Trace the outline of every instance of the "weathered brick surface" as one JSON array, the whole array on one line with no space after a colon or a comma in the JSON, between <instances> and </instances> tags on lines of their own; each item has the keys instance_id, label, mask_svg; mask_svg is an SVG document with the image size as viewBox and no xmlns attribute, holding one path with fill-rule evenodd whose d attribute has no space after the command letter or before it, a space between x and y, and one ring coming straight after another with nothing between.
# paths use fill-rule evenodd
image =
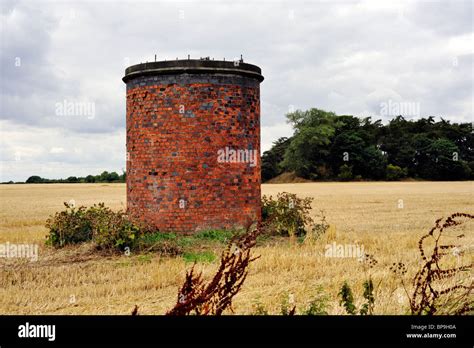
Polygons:
<instances>
[{"instance_id":1,"label":"weathered brick surface","mask_svg":"<svg viewBox=\"0 0 474 348\"><path fill-rule=\"evenodd\" d=\"M131 216L154 226L160 230L188 233L210 228L231 228L244 226L247 222L260 220L260 110L259 81L250 77L220 74L179 74L138 77L127 81L127 209ZM227 148L236 150L243 149L256 150L257 160L255 167L250 163L219 163L218 151Z\"/></svg>"}]
</instances>

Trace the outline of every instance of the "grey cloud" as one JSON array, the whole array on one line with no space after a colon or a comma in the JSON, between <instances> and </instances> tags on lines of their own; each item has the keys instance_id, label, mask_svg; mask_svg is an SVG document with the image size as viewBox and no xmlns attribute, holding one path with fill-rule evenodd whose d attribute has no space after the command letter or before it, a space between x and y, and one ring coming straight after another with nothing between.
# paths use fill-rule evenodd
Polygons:
<instances>
[{"instance_id":1,"label":"grey cloud","mask_svg":"<svg viewBox=\"0 0 474 348\"><path fill-rule=\"evenodd\" d=\"M472 32L473 10L473 2L470 0L454 0L452 1L420 1L415 4L413 10L410 14L418 25L428 30L433 31L444 36L454 35L458 35Z\"/></svg>"},{"instance_id":2,"label":"grey cloud","mask_svg":"<svg viewBox=\"0 0 474 348\"><path fill-rule=\"evenodd\" d=\"M125 127L125 87L121 80L126 66L154 59L155 52L159 59L210 56L216 59L232 59L243 54L245 61L261 66L265 80L261 85L262 111L262 144L267 146L278 137L291 134L284 117L291 105L300 109L316 107L339 113L389 118L380 114L380 104L389 100L420 103L421 116L441 116L456 121L472 121L472 49L467 46L472 35L472 1L435 2L417 1L397 2L385 1L304 2L292 1L270 2L145 2L22 2L2 1L2 36L1 47L0 118L8 121L8 130L2 130L2 137L10 137L14 128L27 134L60 129L74 145L81 146L83 138L92 139L95 146L124 147L125 139L118 137ZM69 150L53 153L46 150L40 153L31 152L31 167L41 162L68 163L70 168L112 166L116 169L124 165L123 158L112 163L93 156ZM65 100L76 102L94 102L95 117L61 116L55 113L55 105ZM15 147L32 148L38 138L25 135L14 140ZM12 168L9 173L3 171L1 180L20 175ZM14 66L14 57L21 57L23 65L19 68ZM1 146L2 153L11 152L4 141ZM53 142L50 147L61 147ZM62 169L55 167L61 176Z\"/></svg>"}]
</instances>

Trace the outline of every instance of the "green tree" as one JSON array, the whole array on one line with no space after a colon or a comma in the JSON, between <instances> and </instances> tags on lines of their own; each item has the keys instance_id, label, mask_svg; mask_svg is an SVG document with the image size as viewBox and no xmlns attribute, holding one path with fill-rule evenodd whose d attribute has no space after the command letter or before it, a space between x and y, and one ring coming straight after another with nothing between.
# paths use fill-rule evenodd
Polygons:
<instances>
[{"instance_id":1,"label":"green tree","mask_svg":"<svg viewBox=\"0 0 474 348\"><path fill-rule=\"evenodd\" d=\"M92 175L87 175L85 179L86 182L89 183L94 183L96 181L94 176Z\"/></svg>"},{"instance_id":2,"label":"green tree","mask_svg":"<svg viewBox=\"0 0 474 348\"><path fill-rule=\"evenodd\" d=\"M288 122L292 123L295 130L295 134L291 142L285 152L282 167L289 171L295 171L298 176L311 179L324 178L330 176L330 168L328 164L329 150L329 145L335 132L335 128L336 114L317 109L311 109L305 112L298 110L296 112L287 114Z\"/></svg>"},{"instance_id":3,"label":"green tree","mask_svg":"<svg viewBox=\"0 0 474 348\"><path fill-rule=\"evenodd\" d=\"M108 171L103 171L100 175L98 180L96 181L101 182L108 182L109 175Z\"/></svg>"},{"instance_id":4,"label":"green tree","mask_svg":"<svg viewBox=\"0 0 474 348\"><path fill-rule=\"evenodd\" d=\"M343 164L353 167L356 174L360 174L360 170L363 165L363 160L362 155L366 145L363 139L358 135L357 131L352 130L348 130L341 133L335 137L332 143L330 151L330 160L335 173Z\"/></svg>"},{"instance_id":5,"label":"green tree","mask_svg":"<svg viewBox=\"0 0 474 348\"><path fill-rule=\"evenodd\" d=\"M40 183L44 182L44 178L43 180L40 176L33 175L35 176L30 176L26 181L26 183Z\"/></svg>"},{"instance_id":6,"label":"green tree","mask_svg":"<svg viewBox=\"0 0 474 348\"><path fill-rule=\"evenodd\" d=\"M431 178L432 172L434 169L434 164L430 152L431 147L433 140L423 133L413 135L412 145L415 150L413 167L413 174L421 178L427 179Z\"/></svg>"},{"instance_id":7,"label":"green tree","mask_svg":"<svg viewBox=\"0 0 474 348\"><path fill-rule=\"evenodd\" d=\"M457 146L451 141L447 139L439 139L432 142L429 148L429 156L433 170L430 178L437 180L457 180L470 178L471 171L467 163L459 158L460 152Z\"/></svg>"},{"instance_id":8,"label":"green tree","mask_svg":"<svg viewBox=\"0 0 474 348\"><path fill-rule=\"evenodd\" d=\"M364 178L367 178L379 180L385 178L385 171L387 163L386 158L376 145L370 145L364 149L361 155L362 161L355 175L360 175Z\"/></svg>"},{"instance_id":9,"label":"green tree","mask_svg":"<svg viewBox=\"0 0 474 348\"><path fill-rule=\"evenodd\" d=\"M283 160L285 152L289 145L291 141L291 139L284 137L280 138L274 142L272 148L269 150L264 152L261 159L261 173L263 182L267 181L281 174L283 170L281 163Z\"/></svg>"},{"instance_id":10,"label":"green tree","mask_svg":"<svg viewBox=\"0 0 474 348\"><path fill-rule=\"evenodd\" d=\"M120 178L118 173L114 172L112 172L108 174L107 178L107 182L114 182L119 181Z\"/></svg>"},{"instance_id":11,"label":"green tree","mask_svg":"<svg viewBox=\"0 0 474 348\"><path fill-rule=\"evenodd\" d=\"M123 171L121 176L120 174L120 182L125 183L126 181L126 172L124 171Z\"/></svg>"}]
</instances>

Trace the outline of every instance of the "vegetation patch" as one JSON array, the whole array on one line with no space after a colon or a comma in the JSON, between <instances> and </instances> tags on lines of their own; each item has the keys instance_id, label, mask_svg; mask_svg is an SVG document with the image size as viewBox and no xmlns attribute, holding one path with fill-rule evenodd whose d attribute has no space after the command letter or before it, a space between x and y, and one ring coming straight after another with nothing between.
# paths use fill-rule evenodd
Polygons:
<instances>
[{"instance_id":1,"label":"vegetation patch","mask_svg":"<svg viewBox=\"0 0 474 348\"><path fill-rule=\"evenodd\" d=\"M203 240L207 240L216 241L224 243L228 242L233 236L236 232L231 231L227 230L206 230L204 231L198 232L195 236L196 239Z\"/></svg>"},{"instance_id":2,"label":"vegetation patch","mask_svg":"<svg viewBox=\"0 0 474 348\"><path fill-rule=\"evenodd\" d=\"M437 122L432 116L409 121L402 116L397 116L384 125L381 120L374 120L370 117L360 118L349 115L340 115L315 108L304 111L297 110L286 115L288 121L294 129L294 134L291 138L283 137L274 142L273 147L262 155L261 173L263 182L295 182L296 177L300 183L302 179L313 180L401 180L407 177L428 180L465 180L474 178L474 154L471 146L474 142L474 136L471 123L452 123L443 119Z\"/></svg>"},{"instance_id":3,"label":"vegetation patch","mask_svg":"<svg viewBox=\"0 0 474 348\"><path fill-rule=\"evenodd\" d=\"M138 243L139 238L146 232L146 229L129 220L126 214L121 210L115 212L101 203L88 208L82 206L77 208L69 203L64 203L66 209L47 219L46 226L49 230L46 243L54 247L59 248L68 245L91 241L95 243L98 249L113 249L122 251L135 249Z\"/></svg>"},{"instance_id":4,"label":"vegetation patch","mask_svg":"<svg viewBox=\"0 0 474 348\"><path fill-rule=\"evenodd\" d=\"M123 210L113 211L102 203L88 207L83 206L77 207L68 203L64 203L66 209L49 217L46 223L49 232L47 236L46 244L56 248L88 242L95 244L96 249L105 250L113 250L127 253L134 252L144 253L152 252L170 256L182 255L185 260L191 262L212 262L215 258L214 253L209 250L223 247L239 231L217 230L205 230L192 235L186 235L156 231L150 229L146 226L131 221Z\"/></svg>"},{"instance_id":5,"label":"vegetation patch","mask_svg":"<svg viewBox=\"0 0 474 348\"><path fill-rule=\"evenodd\" d=\"M183 259L187 262L196 263L200 262L205 263L210 263L216 260L216 257L214 253L210 251L204 251L202 252L187 252L182 255Z\"/></svg>"},{"instance_id":6,"label":"vegetation patch","mask_svg":"<svg viewBox=\"0 0 474 348\"><path fill-rule=\"evenodd\" d=\"M279 193L275 199L271 196L268 197L264 195L262 198L262 218L267 224L268 229L279 235L294 237L295 236L306 235L306 226L314 222L310 216L312 199L311 197L303 198L300 198L295 194L285 192Z\"/></svg>"}]
</instances>

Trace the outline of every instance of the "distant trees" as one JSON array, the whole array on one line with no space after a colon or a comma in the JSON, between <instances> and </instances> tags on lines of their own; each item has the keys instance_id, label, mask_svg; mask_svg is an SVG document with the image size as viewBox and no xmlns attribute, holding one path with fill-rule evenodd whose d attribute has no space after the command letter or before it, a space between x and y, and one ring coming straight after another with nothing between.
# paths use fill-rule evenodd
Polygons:
<instances>
[{"instance_id":1,"label":"distant trees","mask_svg":"<svg viewBox=\"0 0 474 348\"><path fill-rule=\"evenodd\" d=\"M294 135L290 138L281 138L274 143L273 147L262 155L262 181L266 181L286 171L293 171L299 176L308 179L330 180L335 179L343 180L360 179L383 180L399 180L406 177L434 180L455 180L472 179L474 175L474 137L471 123L452 124L444 119L437 122L432 116L414 121L397 116L384 126L380 120L374 121L369 117L360 118L349 115L339 115L314 108L304 111L298 110L285 116L294 129Z\"/></svg>"},{"instance_id":2,"label":"distant trees","mask_svg":"<svg viewBox=\"0 0 474 348\"><path fill-rule=\"evenodd\" d=\"M126 175L124 171L121 176L115 172L109 172L105 171L98 175L88 175L85 177L81 177L71 176L66 179L50 179L42 178L36 175L29 177L26 181L26 183L101 183L108 182L106 183L121 182L125 182Z\"/></svg>"},{"instance_id":3,"label":"distant trees","mask_svg":"<svg viewBox=\"0 0 474 348\"><path fill-rule=\"evenodd\" d=\"M273 147L262 155L262 162L261 169L262 181L266 181L281 174L283 172L283 168L280 164L283 160L285 152L287 148L290 143L291 139L283 137L273 143Z\"/></svg>"},{"instance_id":4,"label":"distant trees","mask_svg":"<svg viewBox=\"0 0 474 348\"><path fill-rule=\"evenodd\" d=\"M105 181L110 182L115 182L120 180L120 176L115 172L110 172L112 173L108 173L107 178L106 176Z\"/></svg>"},{"instance_id":5,"label":"distant trees","mask_svg":"<svg viewBox=\"0 0 474 348\"><path fill-rule=\"evenodd\" d=\"M316 109L311 109L305 112L298 110L292 113L287 114L288 121L292 124L295 131L294 135L284 154L284 158L281 164L284 169L289 171L293 171L299 176L310 179L320 179L332 175L330 164L330 144L335 134L336 124L336 114Z\"/></svg>"},{"instance_id":6,"label":"distant trees","mask_svg":"<svg viewBox=\"0 0 474 348\"><path fill-rule=\"evenodd\" d=\"M74 176L71 176L67 178L66 181L66 182L71 183L77 183L79 182L78 178Z\"/></svg>"},{"instance_id":7,"label":"distant trees","mask_svg":"<svg viewBox=\"0 0 474 348\"><path fill-rule=\"evenodd\" d=\"M452 123L443 119L437 122L433 116L416 120L407 120L402 116L395 117L385 125L379 120L373 121L370 117L360 118L349 115L339 115L319 109L314 108L304 111L298 110L286 115L288 122L293 125L294 135L288 138L284 137L274 142L271 149L263 153L261 160L261 173L263 183L285 172L294 172L301 177L313 180L399 180L407 177L430 180L459 180L474 179L474 138L472 123ZM101 182L125 182L126 176L125 172L121 174L105 171L98 175L88 175L84 177L70 177L66 179L45 179L35 175L28 178L27 183L68 182L84 182L88 183Z\"/></svg>"},{"instance_id":8,"label":"distant trees","mask_svg":"<svg viewBox=\"0 0 474 348\"><path fill-rule=\"evenodd\" d=\"M85 178L85 181L88 183L94 183L95 181L95 176L91 175L87 175Z\"/></svg>"},{"instance_id":9,"label":"distant trees","mask_svg":"<svg viewBox=\"0 0 474 348\"><path fill-rule=\"evenodd\" d=\"M40 176L30 176L26 181L26 183L39 183L43 182L44 178L43 180Z\"/></svg>"}]
</instances>

